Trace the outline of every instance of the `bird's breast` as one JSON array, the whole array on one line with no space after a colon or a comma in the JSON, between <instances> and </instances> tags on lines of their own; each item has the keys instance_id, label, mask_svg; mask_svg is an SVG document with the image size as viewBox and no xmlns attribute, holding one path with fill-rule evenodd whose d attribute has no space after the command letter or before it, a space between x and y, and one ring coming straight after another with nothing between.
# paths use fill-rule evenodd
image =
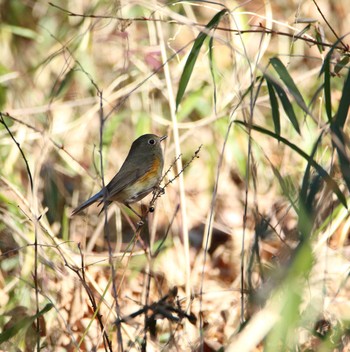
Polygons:
<instances>
[{"instance_id":1,"label":"bird's breast","mask_svg":"<svg viewBox=\"0 0 350 352\"><path fill-rule=\"evenodd\" d=\"M156 184L158 182L161 175L163 165L160 159L155 157L152 162L151 165L146 173L138 179L137 183L144 183L142 182L148 183L153 180Z\"/></svg>"}]
</instances>

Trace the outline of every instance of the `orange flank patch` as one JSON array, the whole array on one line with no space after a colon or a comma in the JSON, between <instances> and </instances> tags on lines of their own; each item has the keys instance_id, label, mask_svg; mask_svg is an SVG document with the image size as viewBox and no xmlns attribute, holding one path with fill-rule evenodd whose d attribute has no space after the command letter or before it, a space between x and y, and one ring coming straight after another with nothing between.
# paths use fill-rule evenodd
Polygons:
<instances>
[{"instance_id":1,"label":"orange flank patch","mask_svg":"<svg viewBox=\"0 0 350 352\"><path fill-rule=\"evenodd\" d=\"M152 166L147 173L146 173L136 182L141 184L145 183L146 184L150 182L154 177L158 178L160 173L160 168L161 164L159 159L157 158L155 158Z\"/></svg>"}]
</instances>

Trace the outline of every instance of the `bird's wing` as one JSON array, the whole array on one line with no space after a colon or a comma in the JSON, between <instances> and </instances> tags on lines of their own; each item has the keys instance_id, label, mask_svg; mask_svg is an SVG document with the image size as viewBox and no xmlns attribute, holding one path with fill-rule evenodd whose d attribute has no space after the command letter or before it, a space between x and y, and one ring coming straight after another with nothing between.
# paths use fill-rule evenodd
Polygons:
<instances>
[{"instance_id":1,"label":"bird's wing","mask_svg":"<svg viewBox=\"0 0 350 352\"><path fill-rule=\"evenodd\" d=\"M120 170L113 178L106 187L108 192L108 199L111 199L126 188L134 183L151 169L151 164L146 160L142 160L137 167L135 164L128 164L128 167L126 168L124 163Z\"/></svg>"}]
</instances>

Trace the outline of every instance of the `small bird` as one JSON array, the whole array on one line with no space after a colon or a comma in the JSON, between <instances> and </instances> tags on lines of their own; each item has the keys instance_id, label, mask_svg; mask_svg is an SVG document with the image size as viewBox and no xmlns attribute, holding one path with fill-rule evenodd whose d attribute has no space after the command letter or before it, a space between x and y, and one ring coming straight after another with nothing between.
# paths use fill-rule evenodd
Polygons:
<instances>
[{"instance_id":1,"label":"small bird","mask_svg":"<svg viewBox=\"0 0 350 352\"><path fill-rule=\"evenodd\" d=\"M142 199L154 190L158 188L162 174L164 162L163 153L160 144L167 136L159 137L153 134L146 134L141 136L134 141L126 158L118 173L112 179L103 189L73 210L72 216L77 214L95 202L99 202L99 205L103 203L103 207L100 213L114 201L124 204L138 216L142 218L130 205Z\"/></svg>"}]
</instances>

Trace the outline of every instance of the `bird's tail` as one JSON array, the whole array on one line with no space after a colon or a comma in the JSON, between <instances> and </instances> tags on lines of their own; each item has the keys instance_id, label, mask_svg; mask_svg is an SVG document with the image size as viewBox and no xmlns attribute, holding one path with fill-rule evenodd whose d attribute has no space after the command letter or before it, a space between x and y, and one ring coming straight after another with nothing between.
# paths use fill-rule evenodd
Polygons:
<instances>
[{"instance_id":1,"label":"bird's tail","mask_svg":"<svg viewBox=\"0 0 350 352\"><path fill-rule=\"evenodd\" d=\"M79 213L86 208L97 201L101 200L102 197L103 199L103 194L102 189L101 191L97 193L93 196L81 204L76 208L73 210L71 216L75 215Z\"/></svg>"}]
</instances>

